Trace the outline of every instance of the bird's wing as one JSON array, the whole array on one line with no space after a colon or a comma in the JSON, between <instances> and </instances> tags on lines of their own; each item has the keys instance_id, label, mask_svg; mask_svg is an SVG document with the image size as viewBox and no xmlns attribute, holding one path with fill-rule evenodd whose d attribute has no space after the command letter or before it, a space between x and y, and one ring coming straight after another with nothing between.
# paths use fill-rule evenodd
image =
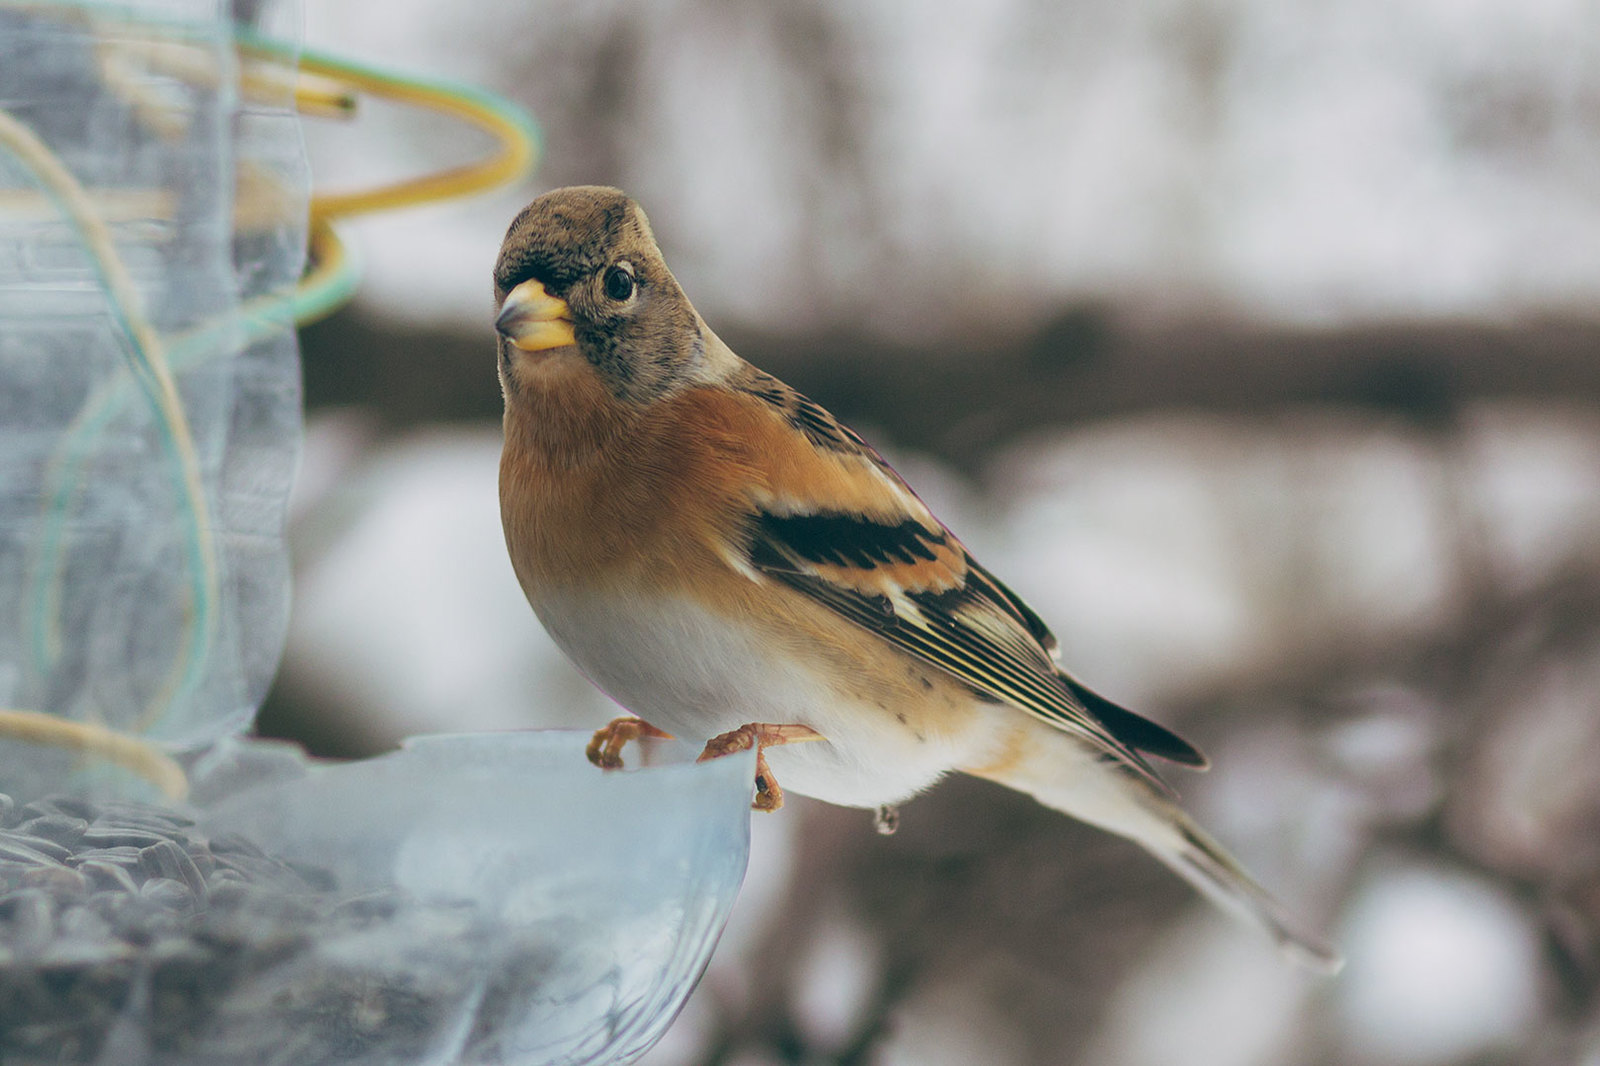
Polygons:
<instances>
[{"instance_id":1,"label":"bird's wing","mask_svg":"<svg viewBox=\"0 0 1600 1066\"><path fill-rule=\"evenodd\" d=\"M1139 749L1192 765L1204 765L1204 757L1172 733L1091 693L1061 672L1054 659L1055 639L1037 615L979 563L868 444L819 406L767 375L752 371L748 389L814 447L780 449L786 455L807 457L769 470L766 483L751 502L740 560L748 571L785 584L924 661L946 671L978 693L1023 710L1083 740L1105 756L1160 784Z\"/></svg>"}]
</instances>

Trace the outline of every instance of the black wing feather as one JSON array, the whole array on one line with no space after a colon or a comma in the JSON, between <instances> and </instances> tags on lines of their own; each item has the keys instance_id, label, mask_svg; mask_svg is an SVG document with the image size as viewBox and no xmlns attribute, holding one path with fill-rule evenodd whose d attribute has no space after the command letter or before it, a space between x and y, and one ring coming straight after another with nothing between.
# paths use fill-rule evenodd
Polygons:
<instances>
[{"instance_id":1,"label":"black wing feather","mask_svg":"<svg viewBox=\"0 0 1600 1066\"><path fill-rule=\"evenodd\" d=\"M1189 765L1204 765L1204 757L1176 735L1103 699L1058 671L1051 656L1055 640L1038 616L960 547L968 571L966 584L941 592L907 592L912 618L885 596L847 587L816 572L816 566L845 566L860 570L937 558L932 549L951 544L949 533L910 519L892 525L855 514L778 515L763 511L752 516L748 557L753 566L961 681L980 695L1021 708L1096 745L1157 786L1164 788L1140 750Z\"/></svg>"},{"instance_id":2,"label":"black wing feather","mask_svg":"<svg viewBox=\"0 0 1600 1066\"><path fill-rule=\"evenodd\" d=\"M1194 769L1206 769L1210 766L1207 756L1177 734L1154 722L1120 706L1094 692L1063 672L1061 677L1087 709L1118 739L1139 750Z\"/></svg>"},{"instance_id":3,"label":"black wing feather","mask_svg":"<svg viewBox=\"0 0 1600 1066\"><path fill-rule=\"evenodd\" d=\"M817 602L947 672L981 695L1014 705L1080 737L1159 785L1139 750L1193 766L1205 766L1205 757L1175 734L1100 697L1058 669L1055 663L1056 639L1037 613L969 555L948 531L921 508L925 521L910 513L899 522L875 521L853 512L777 513L758 508L751 516L747 549L751 567L799 590ZM894 482L913 501L916 495L866 441L822 407L776 378L747 365L730 387L759 399L821 452L863 459ZM822 575L819 566L868 573L883 566L937 565L941 559L952 566L947 575L964 583L941 591L903 589L903 603L914 617L903 617L889 596Z\"/></svg>"},{"instance_id":4,"label":"black wing feather","mask_svg":"<svg viewBox=\"0 0 1600 1066\"><path fill-rule=\"evenodd\" d=\"M758 515L754 542L759 546L783 546L782 553L773 553L777 558L863 569L869 569L891 563L912 563L919 559L931 561L937 557L930 546L944 545L947 535L929 530L920 523L909 519L895 525L866 521L855 515L840 513L822 513L779 515L764 512Z\"/></svg>"}]
</instances>

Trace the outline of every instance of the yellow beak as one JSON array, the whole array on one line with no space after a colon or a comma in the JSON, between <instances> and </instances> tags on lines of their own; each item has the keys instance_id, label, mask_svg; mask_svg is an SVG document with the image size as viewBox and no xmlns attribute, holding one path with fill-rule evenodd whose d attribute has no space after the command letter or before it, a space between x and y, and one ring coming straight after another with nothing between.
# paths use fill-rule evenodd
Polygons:
<instances>
[{"instance_id":1,"label":"yellow beak","mask_svg":"<svg viewBox=\"0 0 1600 1066\"><path fill-rule=\"evenodd\" d=\"M518 285L508 293L495 324L497 331L508 339L515 348L531 352L575 344L570 310L566 302L549 294L539 281L529 280Z\"/></svg>"}]
</instances>

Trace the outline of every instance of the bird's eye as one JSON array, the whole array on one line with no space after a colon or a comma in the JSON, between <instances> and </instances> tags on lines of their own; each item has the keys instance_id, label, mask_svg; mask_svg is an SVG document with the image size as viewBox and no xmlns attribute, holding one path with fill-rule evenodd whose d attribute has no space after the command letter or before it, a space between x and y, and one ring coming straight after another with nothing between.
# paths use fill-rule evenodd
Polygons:
<instances>
[{"instance_id":1,"label":"bird's eye","mask_svg":"<svg viewBox=\"0 0 1600 1066\"><path fill-rule=\"evenodd\" d=\"M609 298L618 302L626 302L635 294L636 282L631 264L624 261L612 266L606 271L603 281L604 291Z\"/></svg>"}]
</instances>

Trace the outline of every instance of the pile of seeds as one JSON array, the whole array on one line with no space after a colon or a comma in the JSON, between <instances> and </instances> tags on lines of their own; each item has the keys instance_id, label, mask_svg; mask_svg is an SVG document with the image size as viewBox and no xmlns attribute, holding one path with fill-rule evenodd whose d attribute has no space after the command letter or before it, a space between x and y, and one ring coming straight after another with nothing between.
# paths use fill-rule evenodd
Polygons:
<instances>
[{"instance_id":1,"label":"pile of seeds","mask_svg":"<svg viewBox=\"0 0 1600 1066\"><path fill-rule=\"evenodd\" d=\"M342 893L327 872L281 861L237 835L207 837L190 818L160 807L59 797L18 805L0 794L0 1062L8 1066L115 1063L121 1066L211 1066L419 1061L439 1053L442 1033L458 1048L491 1038L486 1006L522 994L545 967L535 951L516 959L514 989L475 980L493 937L470 908L417 904L396 892Z\"/></svg>"}]
</instances>

